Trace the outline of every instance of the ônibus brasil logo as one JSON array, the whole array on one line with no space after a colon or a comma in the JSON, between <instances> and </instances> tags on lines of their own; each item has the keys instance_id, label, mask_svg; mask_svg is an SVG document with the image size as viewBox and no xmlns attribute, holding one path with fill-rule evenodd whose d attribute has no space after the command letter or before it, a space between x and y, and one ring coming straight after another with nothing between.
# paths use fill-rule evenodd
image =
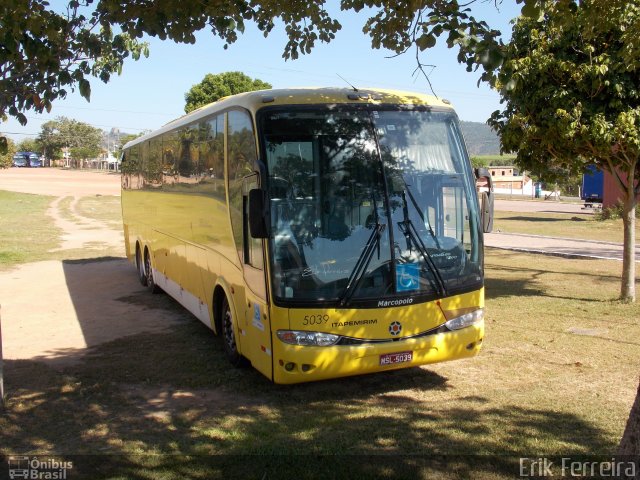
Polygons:
<instances>
[{"instance_id":1,"label":"\u00f4nibus brasil logo","mask_svg":"<svg viewBox=\"0 0 640 480\"><path fill-rule=\"evenodd\" d=\"M63 480L67 479L68 471L73 468L73 462L69 461L63 461L51 458L41 459L37 457L19 456L12 456L8 458L9 476L11 480L17 479L52 480Z\"/></svg>"}]
</instances>

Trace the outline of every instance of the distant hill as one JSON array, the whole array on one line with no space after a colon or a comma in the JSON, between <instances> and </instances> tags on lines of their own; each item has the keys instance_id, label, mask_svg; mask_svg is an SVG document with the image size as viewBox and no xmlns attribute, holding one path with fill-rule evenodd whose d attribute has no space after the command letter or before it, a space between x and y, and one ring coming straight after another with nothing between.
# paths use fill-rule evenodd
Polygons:
<instances>
[{"instance_id":1,"label":"distant hill","mask_svg":"<svg viewBox=\"0 0 640 480\"><path fill-rule=\"evenodd\" d=\"M461 121L461 126L467 147L470 156L485 155L498 155L500 151L499 139L496 133L486 124L479 122L473 122Z\"/></svg>"}]
</instances>

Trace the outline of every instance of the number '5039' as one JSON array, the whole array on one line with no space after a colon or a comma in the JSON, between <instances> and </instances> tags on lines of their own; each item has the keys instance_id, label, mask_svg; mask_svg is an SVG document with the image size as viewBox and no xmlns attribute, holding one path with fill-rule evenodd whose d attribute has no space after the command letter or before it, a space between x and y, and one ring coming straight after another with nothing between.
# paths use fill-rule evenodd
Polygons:
<instances>
[{"instance_id":1,"label":"number '5039'","mask_svg":"<svg viewBox=\"0 0 640 480\"><path fill-rule=\"evenodd\" d=\"M316 315L308 315L304 316L303 321L303 325L319 325L324 324L328 322L330 318L327 314L321 315L323 314L320 314Z\"/></svg>"}]
</instances>

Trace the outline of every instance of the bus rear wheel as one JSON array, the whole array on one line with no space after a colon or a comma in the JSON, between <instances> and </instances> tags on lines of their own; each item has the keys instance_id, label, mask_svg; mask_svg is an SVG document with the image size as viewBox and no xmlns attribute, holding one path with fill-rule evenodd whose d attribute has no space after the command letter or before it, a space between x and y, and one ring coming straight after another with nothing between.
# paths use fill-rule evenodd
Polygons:
<instances>
[{"instance_id":1,"label":"bus rear wheel","mask_svg":"<svg viewBox=\"0 0 640 480\"><path fill-rule=\"evenodd\" d=\"M138 279L142 286L147 287L147 278L141 252L139 244L136 247L136 256L135 258L136 262L136 266L138 274Z\"/></svg>"},{"instance_id":2,"label":"bus rear wheel","mask_svg":"<svg viewBox=\"0 0 640 480\"><path fill-rule=\"evenodd\" d=\"M146 281L146 286L149 291L154 294L161 292L161 288L156 284L153 275L153 271L151 261L151 257L148 250L145 248L144 261L144 270Z\"/></svg>"},{"instance_id":3,"label":"bus rear wheel","mask_svg":"<svg viewBox=\"0 0 640 480\"><path fill-rule=\"evenodd\" d=\"M234 331L234 320L229 303L226 297L224 297L221 306L221 316L222 337L225 353L230 363L235 367L243 366L244 362L244 358L239 352L237 346L236 337Z\"/></svg>"}]
</instances>

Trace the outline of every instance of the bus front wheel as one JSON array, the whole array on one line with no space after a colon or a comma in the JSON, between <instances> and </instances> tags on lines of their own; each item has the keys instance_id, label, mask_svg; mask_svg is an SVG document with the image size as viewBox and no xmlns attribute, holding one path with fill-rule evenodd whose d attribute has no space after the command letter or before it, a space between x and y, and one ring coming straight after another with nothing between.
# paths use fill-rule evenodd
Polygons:
<instances>
[{"instance_id":1,"label":"bus front wheel","mask_svg":"<svg viewBox=\"0 0 640 480\"><path fill-rule=\"evenodd\" d=\"M234 320L229 303L226 297L224 297L221 308L221 314L222 338L225 352L228 359L233 366L238 367L243 365L244 360L237 347L236 337L234 331Z\"/></svg>"}]
</instances>

